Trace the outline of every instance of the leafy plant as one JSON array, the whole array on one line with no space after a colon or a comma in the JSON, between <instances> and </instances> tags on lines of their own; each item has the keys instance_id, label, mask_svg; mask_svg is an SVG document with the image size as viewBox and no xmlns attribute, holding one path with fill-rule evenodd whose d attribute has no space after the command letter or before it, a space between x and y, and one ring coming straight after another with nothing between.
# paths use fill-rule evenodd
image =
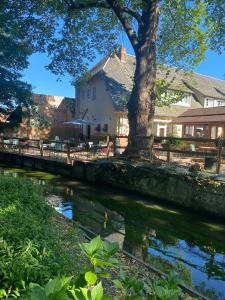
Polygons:
<instances>
[{"instance_id":1,"label":"leafy plant","mask_svg":"<svg viewBox=\"0 0 225 300\"><path fill-rule=\"evenodd\" d=\"M80 246L82 250L89 259L92 266L92 270L97 273L100 277L110 277L110 274L106 272L102 273L103 270L107 267L113 267L118 266L118 260L112 256L119 250L119 247L117 243L111 243L103 242L100 237L100 236L95 237L97 238L92 239L90 243L84 243L80 245Z\"/></svg>"},{"instance_id":2,"label":"leafy plant","mask_svg":"<svg viewBox=\"0 0 225 300\"><path fill-rule=\"evenodd\" d=\"M157 282L151 283L151 289L152 299L155 300L159 299L162 300L177 300L181 294L181 289L179 288L179 284L183 283L182 282L179 278L176 272L171 271L167 279L168 280L162 279L155 281Z\"/></svg>"},{"instance_id":3,"label":"leafy plant","mask_svg":"<svg viewBox=\"0 0 225 300\"><path fill-rule=\"evenodd\" d=\"M10 296L14 297L18 297L29 289L31 282L37 282L43 284L50 279L52 274L49 263L47 263L50 253L46 249L42 248L42 249L29 240L23 241L14 247L9 245L7 242L0 238L0 283L1 281L0 299Z\"/></svg>"},{"instance_id":4,"label":"leafy plant","mask_svg":"<svg viewBox=\"0 0 225 300\"><path fill-rule=\"evenodd\" d=\"M45 286L46 287L37 286L31 289L30 293L26 296L21 299L22 300L67 300L72 299L70 295L69 294L69 288L71 280L71 277L65 277L59 278L61 277L57 277L52 280L49 281Z\"/></svg>"}]
</instances>

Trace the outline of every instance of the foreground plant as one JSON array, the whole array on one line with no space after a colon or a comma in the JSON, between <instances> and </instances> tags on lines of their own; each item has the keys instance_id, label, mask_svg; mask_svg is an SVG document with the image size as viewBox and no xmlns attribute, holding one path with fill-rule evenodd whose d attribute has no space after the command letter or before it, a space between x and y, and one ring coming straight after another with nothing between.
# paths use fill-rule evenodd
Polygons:
<instances>
[{"instance_id":1,"label":"foreground plant","mask_svg":"<svg viewBox=\"0 0 225 300\"><path fill-rule=\"evenodd\" d=\"M0 299L4 298L8 298L10 296L16 298L20 296L25 292L32 286L32 282L38 282L39 284L43 284L48 281L51 277L52 273L48 261L50 254L46 249L42 248L42 249L29 240L22 241L15 246L14 247L10 245L4 240L0 238Z\"/></svg>"},{"instance_id":2,"label":"foreground plant","mask_svg":"<svg viewBox=\"0 0 225 300\"><path fill-rule=\"evenodd\" d=\"M39 187L28 180L23 179L0 176L0 231L1 235L0 240L0 299L47 300L62 300L73 299L77 300L126 299L174 299L181 293L176 282L173 287L168 280L153 283L148 280L132 278L124 272L124 268L115 255L119 249L116 243L110 244L101 240L99 236L88 243L82 243L79 248L78 243L81 233L70 225L66 226L65 223L46 202ZM110 292L110 296L106 295Z\"/></svg>"},{"instance_id":3,"label":"foreground plant","mask_svg":"<svg viewBox=\"0 0 225 300\"><path fill-rule=\"evenodd\" d=\"M118 246L116 243L110 244L101 240L100 235L88 243L84 243L80 245L81 249L89 259L92 269L81 276L74 282L73 277L58 277L48 282L45 287L37 286L31 289L28 295L20 300L67 300L71 299L80 300L89 300L124 299L128 300L133 299L174 300L179 299L182 290L178 287L180 281L175 273L171 273L167 280L161 279L153 283L148 280L139 280L131 277L123 271L123 269L118 260L113 257L118 250ZM113 297L106 294L103 289L103 282L106 277L114 287L114 294L118 295ZM114 269L120 270L120 271L115 280Z\"/></svg>"}]
</instances>

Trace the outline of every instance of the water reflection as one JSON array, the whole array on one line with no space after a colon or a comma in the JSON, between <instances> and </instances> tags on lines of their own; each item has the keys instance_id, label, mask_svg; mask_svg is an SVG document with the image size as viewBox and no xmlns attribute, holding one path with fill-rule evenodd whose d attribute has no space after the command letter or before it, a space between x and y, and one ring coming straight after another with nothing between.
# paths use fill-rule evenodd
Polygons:
<instances>
[{"instance_id":1,"label":"water reflection","mask_svg":"<svg viewBox=\"0 0 225 300\"><path fill-rule=\"evenodd\" d=\"M224 225L218 224L210 224L204 219L190 213L184 213L183 211L171 209L171 207L164 207L143 201L135 201L134 196L126 195L116 195L110 190L106 191L96 192L95 188L89 187L88 191L84 188L76 187L76 195L73 197L61 193L67 204L70 203L73 214L72 218L94 231L101 234L109 240L118 242L122 248L150 263L158 267L160 266L165 270L167 266L163 261L178 267L182 266L191 271L194 286L201 286L202 282L206 283L206 289L213 289L217 294L217 299L225 299L225 229Z\"/></svg>"},{"instance_id":2,"label":"water reflection","mask_svg":"<svg viewBox=\"0 0 225 300\"><path fill-rule=\"evenodd\" d=\"M211 221L210 222L205 218L167 206L159 204L153 200L150 202L141 197L119 192L112 189L107 189L100 187L95 187L74 181L69 181L63 178L41 172L37 172L37 177L33 171L24 171L14 172L8 169L7 172L36 178L40 184L51 183L47 186L48 197L52 198L53 203L57 206L58 211L62 212L65 216L79 222L93 231L100 234L110 241L115 241L119 243L120 247L128 251L134 255L165 271L172 265L183 271L185 276L190 280L190 273L192 273L192 278L194 286L200 286L203 282L208 289L212 289L217 292L217 299L225 299L225 226Z\"/></svg>"}]
</instances>

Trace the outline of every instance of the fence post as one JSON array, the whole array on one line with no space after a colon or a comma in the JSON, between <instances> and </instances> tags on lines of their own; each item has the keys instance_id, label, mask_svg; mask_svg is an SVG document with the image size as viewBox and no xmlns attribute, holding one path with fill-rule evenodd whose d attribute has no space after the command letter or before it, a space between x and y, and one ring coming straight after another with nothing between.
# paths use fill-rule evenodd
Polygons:
<instances>
[{"instance_id":1,"label":"fence post","mask_svg":"<svg viewBox=\"0 0 225 300\"><path fill-rule=\"evenodd\" d=\"M168 144L167 158L167 163L170 163L171 158L171 154L170 156L171 153L170 152L170 144Z\"/></svg>"},{"instance_id":2,"label":"fence post","mask_svg":"<svg viewBox=\"0 0 225 300\"><path fill-rule=\"evenodd\" d=\"M106 152L107 156L107 160L108 160L110 151L110 142L108 138L107 145L107 154Z\"/></svg>"},{"instance_id":3,"label":"fence post","mask_svg":"<svg viewBox=\"0 0 225 300\"><path fill-rule=\"evenodd\" d=\"M68 141L67 146L67 163L70 164L71 164L71 160L70 151L70 144Z\"/></svg>"},{"instance_id":4,"label":"fence post","mask_svg":"<svg viewBox=\"0 0 225 300\"><path fill-rule=\"evenodd\" d=\"M219 174L220 172L222 157L223 141L221 138L218 138L218 157L217 166L216 173Z\"/></svg>"},{"instance_id":5,"label":"fence post","mask_svg":"<svg viewBox=\"0 0 225 300\"><path fill-rule=\"evenodd\" d=\"M18 145L19 155L23 154L22 153L22 152L21 149L22 151L21 146L21 142L19 138L18 141Z\"/></svg>"},{"instance_id":6,"label":"fence post","mask_svg":"<svg viewBox=\"0 0 225 300\"><path fill-rule=\"evenodd\" d=\"M41 140L43 139L39 140L39 144L40 154L42 158L43 156L43 140Z\"/></svg>"}]
</instances>

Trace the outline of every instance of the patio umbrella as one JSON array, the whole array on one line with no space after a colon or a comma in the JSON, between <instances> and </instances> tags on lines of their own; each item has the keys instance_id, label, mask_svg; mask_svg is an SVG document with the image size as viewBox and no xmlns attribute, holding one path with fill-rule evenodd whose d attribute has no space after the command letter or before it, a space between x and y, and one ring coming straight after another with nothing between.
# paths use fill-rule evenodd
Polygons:
<instances>
[{"instance_id":1,"label":"patio umbrella","mask_svg":"<svg viewBox=\"0 0 225 300\"><path fill-rule=\"evenodd\" d=\"M74 119L76 120L73 120L69 121L63 123L65 124L80 125L82 126L83 125L97 125L97 124L96 122L82 119Z\"/></svg>"}]
</instances>

